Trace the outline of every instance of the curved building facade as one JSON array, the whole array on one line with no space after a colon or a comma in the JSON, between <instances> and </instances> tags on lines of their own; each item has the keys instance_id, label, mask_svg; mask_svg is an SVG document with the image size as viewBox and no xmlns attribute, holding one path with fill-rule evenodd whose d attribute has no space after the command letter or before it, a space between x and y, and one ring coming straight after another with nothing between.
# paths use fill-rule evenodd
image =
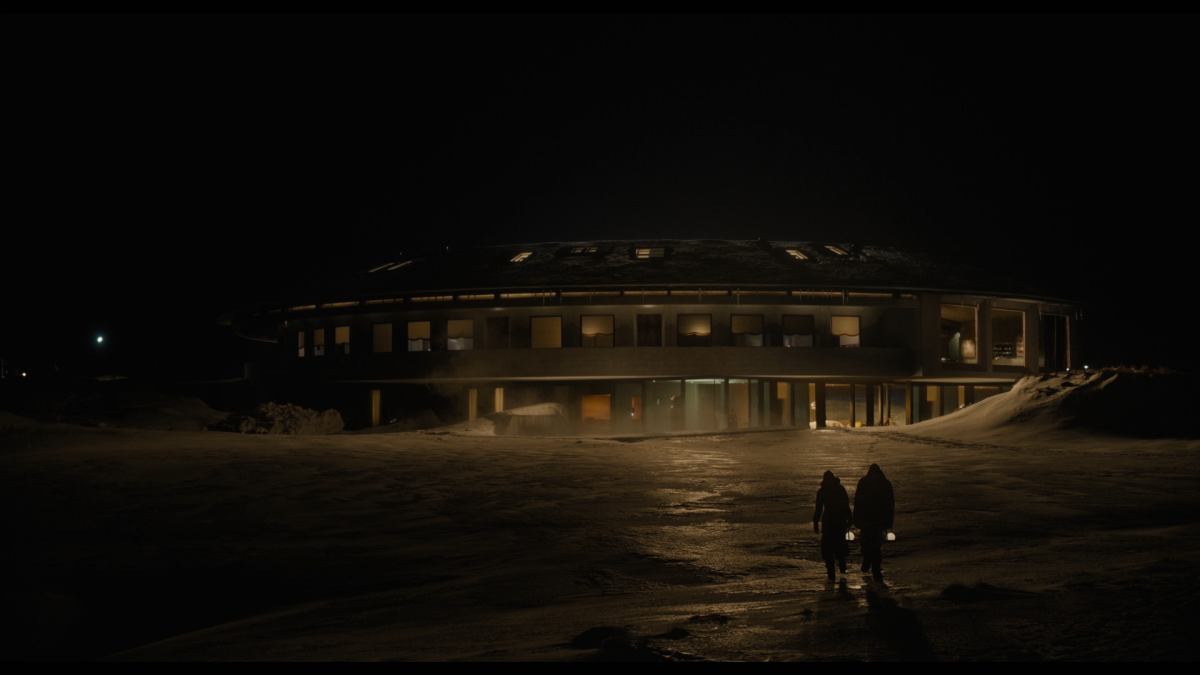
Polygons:
<instances>
[{"instance_id":1,"label":"curved building facade","mask_svg":"<svg viewBox=\"0 0 1200 675\"><path fill-rule=\"evenodd\" d=\"M387 261L361 273L236 312L222 319L240 336L277 343L277 355L247 368L266 397L339 409L351 427L378 425L435 406L445 422L464 421L497 411L546 402L563 404L568 432L594 434L795 426L908 424L942 415L1002 390L1025 374L1080 367L1082 308L1068 301L1042 295L1022 282L916 252L843 243L680 240L552 243L440 250Z\"/></svg>"}]
</instances>

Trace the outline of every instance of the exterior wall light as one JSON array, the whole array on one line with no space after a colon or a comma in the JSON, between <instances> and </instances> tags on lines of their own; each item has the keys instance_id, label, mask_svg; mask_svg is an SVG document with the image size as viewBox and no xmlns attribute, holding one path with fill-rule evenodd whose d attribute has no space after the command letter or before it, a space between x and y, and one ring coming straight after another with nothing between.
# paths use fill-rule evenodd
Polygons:
<instances>
[{"instance_id":1,"label":"exterior wall light","mask_svg":"<svg viewBox=\"0 0 1200 675\"><path fill-rule=\"evenodd\" d=\"M98 344L103 343L104 339L103 336L99 336L98 338L97 336L97 342Z\"/></svg>"}]
</instances>

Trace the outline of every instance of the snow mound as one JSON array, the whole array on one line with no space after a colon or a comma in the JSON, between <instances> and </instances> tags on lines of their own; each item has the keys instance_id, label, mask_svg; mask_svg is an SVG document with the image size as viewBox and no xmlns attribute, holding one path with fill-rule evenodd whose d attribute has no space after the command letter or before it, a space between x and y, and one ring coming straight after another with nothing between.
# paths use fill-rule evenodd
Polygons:
<instances>
[{"instance_id":1,"label":"snow mound","mask_svg":"<svg viewBox=\"0 0 1200 675\"><path fill-rule=\"evenodd\" d=\"M1199 438L1200 430L1192 423L1189 402L1196 383L1193 378L1177 373L1142 370L1115 369L1091 372L1053 373L1026 377L1017 382L1009 392L994 396L945 416L917 424L899 431L921 434L933 433L964 438L975 435L1009 431L1031 434L1063 429L1079 429L1110 434L1148 438Z\"/></svg>"},{"instance_id":2,"label":"snow mound","mask_svg":"<svg viewBox=\"0 0 1200 675\"><path fill-rule=\"evenodd\" d=\"M436 428L444 426L444 422L431 410L422 410L419 414L403 419L394 421L380 426L371 427L347 433L357 435L364 435L408 432Z\"/></svg>"},{"instance_id":3,"label":"snow mound","mask_svg":"<svg viewBox=\"0 0 1200 675\"><path fill-rule=\"evenodd\" d=\"M566 422L563 405L555 403L541 403L495 413L470 421L444 427L437 432L468 436L548 436L565 434Z\"/></svg>"},{"instance_id":4,"label":"snow mound","mask_svg":"<svg viewBox=\"0 0 1200 675\"><path fill-rule=\"evenodd\" d=\"M271 402L261 405L248 413L232 414L211 427L213 430L255 434L306 435L322 435L340 432L345 425L339 412L333 409L319 412L290 404L278 404Z\"/></svg>"}]
</instances>

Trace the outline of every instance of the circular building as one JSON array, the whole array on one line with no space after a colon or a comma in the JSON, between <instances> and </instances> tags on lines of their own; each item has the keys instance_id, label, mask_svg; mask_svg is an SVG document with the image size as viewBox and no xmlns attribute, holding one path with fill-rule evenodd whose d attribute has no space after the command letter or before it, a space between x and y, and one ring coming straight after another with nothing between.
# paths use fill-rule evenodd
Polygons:
<instances>
[{"instance_id":1,"label":"circular building","mask_svg":"<svg viewBox=\"0 0 1200 675\"><path fill-rule=\"evenodd\" d=\"M1068 369L1079 363L1081 308L1067 301L1041 295L1023 282L917 252L844 243L706 240L654 240L551 243L437 250L387 261L361 273L234 312L221 320L241 336L279 344L278 355L247 367L262 396L317 407L337 407L351 427L373 426L434 410L443 422L463 421L499 411L542 403L561 403L567 433L601 434L739 429L765 426L902 425L936 417L1003 390L1025 374Z\"/></svg>"}]
</instances>

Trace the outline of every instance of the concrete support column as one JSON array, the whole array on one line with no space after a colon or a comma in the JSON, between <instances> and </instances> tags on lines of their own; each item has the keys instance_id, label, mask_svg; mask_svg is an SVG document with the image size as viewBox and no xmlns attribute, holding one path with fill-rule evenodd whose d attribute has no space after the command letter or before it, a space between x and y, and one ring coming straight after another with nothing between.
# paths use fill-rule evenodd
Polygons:
<instances>
[{"instance_id":1,"label":"concrete support column","mask_svg":"<svg viewBox=\"0 0 1200 675\"><path fill-rule=\"evenodd\" d=\"M816 404L815 408L816 422L816 428L821 429L826 427L826 390L824 381L817 381L815 385Z\"/></svg>"},{"instance_id":2,"label":"concrete support column","mask_svg":"<svg viewBox=\"0 0 1200 675\"><path fill-rule=\"evenodd\" d=\"M905 421L906 425L910 425L914 424L913 405L914 407L914 386L911 381L906 383L905 396Z\"/></svg>"},{"instance_id":3,"label":"concrete support column","mask_svg":"<svg viewBox=\"0 0 1200 675\"><path fill-rule=\"evenodd\" d=\"M875 395L876 385L872 384L866 385L866 396L865 398L866 412L865 426L875 426L875 405L876 397Z\"/></svg>"},{"instance_id":4,"label":"concrete support column","mask_svg":"<svg viewBox=\"0 0 1200 675\"><path fill-rule=\"evenodd\" d=\"M850 417L849 423L851 428L856 427L857 417L856 392L857 386L852 383L849 385Z\"/></svg>"}]
</instances>

